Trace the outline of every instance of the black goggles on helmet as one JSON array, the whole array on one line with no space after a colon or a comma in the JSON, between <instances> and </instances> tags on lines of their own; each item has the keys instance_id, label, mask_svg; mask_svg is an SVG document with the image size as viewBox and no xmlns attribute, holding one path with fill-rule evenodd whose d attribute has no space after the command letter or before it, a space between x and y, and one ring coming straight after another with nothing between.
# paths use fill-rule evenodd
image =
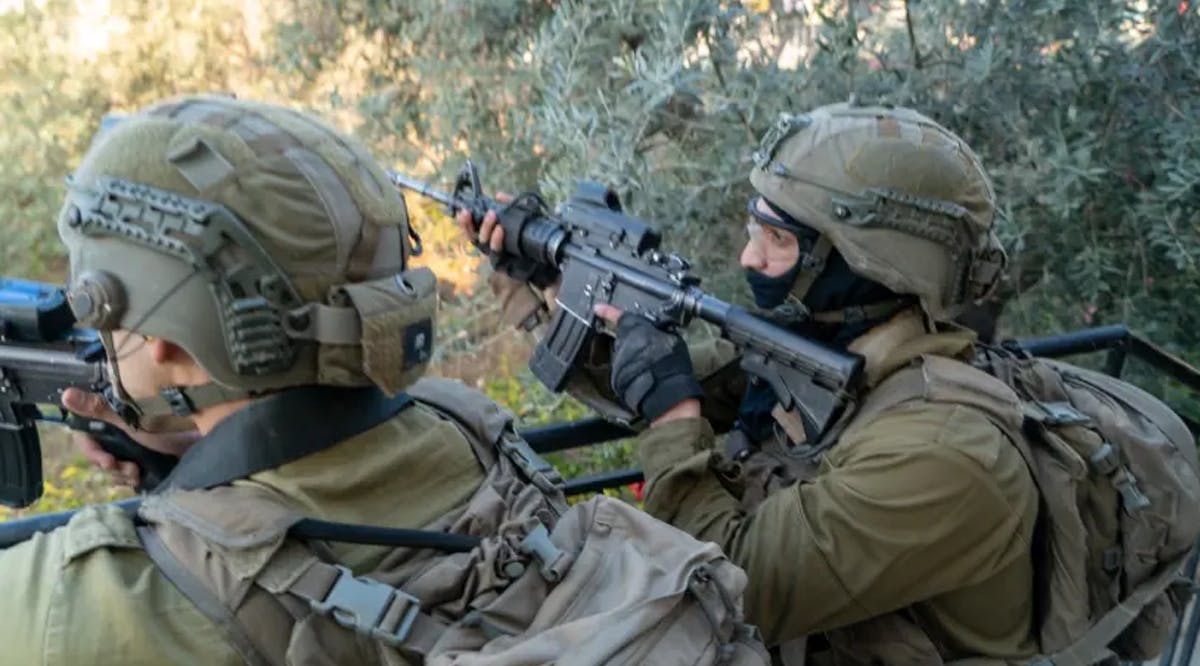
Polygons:
<instances>
[{"instance_id":1,"label":"black goggles on helmet","mask_svg":"<svg viewBox=\"0 0 1200 666\"><path fill-rule=\"evenodd\" d=\"M800 240L802 245L811 245L819 235L818 231L795 218L781 208L777 206L761 195L756 193L748 199L747 212L757 222L788 231L794 235ZM757 204L761 200L775 216L768 215L759 209Z\"/></svg>"}]
</instances>

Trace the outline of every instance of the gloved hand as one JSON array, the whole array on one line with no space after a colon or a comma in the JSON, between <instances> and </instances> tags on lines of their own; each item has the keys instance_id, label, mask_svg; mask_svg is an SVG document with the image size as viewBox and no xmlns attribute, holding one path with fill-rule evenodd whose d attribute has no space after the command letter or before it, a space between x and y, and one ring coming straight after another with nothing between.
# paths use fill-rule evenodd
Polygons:
<instances>
[{"instance_id":1,"label":"gloved hand","mask_svg":"<svg viewBox=\"0 0 1200 666\"><path fill-rule=\"evenodd\" d=\"M618 397L627 407L653 423L662 415L689 401L693 403L704 394L695 375L686 344L677 334L659 329L648 319L639 315L626 313L617 320L611 372L611 386Z\"/></svg>"}]
</instances>

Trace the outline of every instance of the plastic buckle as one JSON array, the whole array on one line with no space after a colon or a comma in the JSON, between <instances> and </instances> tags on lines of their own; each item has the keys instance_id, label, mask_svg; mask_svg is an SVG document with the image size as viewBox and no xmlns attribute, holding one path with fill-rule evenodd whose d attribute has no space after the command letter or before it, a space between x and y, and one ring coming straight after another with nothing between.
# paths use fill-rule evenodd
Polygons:
<instances>
[{"instance_id":1,"label":"plastic buckle","mask_svg":"<svg viewBox=\"0 0 1200 666\"><path fill-rule=\"evenodd\" d=\"M1035 403L1043 416L1040 420L1047 425L1055 426L1066 425L1085 425L1091 422L1091 419L1077 410L1068 402L1039 402Z\"/></svg>"},{"instance_id":2,"label":"plastic buckle","mask_svg":"<svg viewBox=\"0 0 1200 666\"><path fill-rule=\"evenodd\" d=\"M339 575L323 601L309 600L310 607L317 613L331 617L340 625L371 637L394 647L403 645L414 624L420 609L420 600L414 596L396 588L368 579L355 577L351 571L342 565L334 565L339 571ZM379 626L394 603L403 603L407 605L402 618L394 631L386 631Z\"/></svg>"},{"instance_id":3,"label":"plastic buckle","mask_svg":"<svg viewBox=\"0 0 1200 666\"><path fill-rule=\"evenodd\" d=\"M1136 481L1130 473L1126 470L1122 469L1122 478L1114 479L1114 484L1120 494L1123 508L1127 514L1131 514L1138 510L1143 509L1151 505L1151 501L1140 489Z\"/></svg>"},{"instance_id":4,"label":"plastic buckle","mask_svg":"<svg viewBox=\"0 0 1200 666\"><path fill-rule=\"evenodd\" d=\"M566 554L552 542L548 531L544 524L539 523L536 527L529 531L518 545L518 551L531 556L538 560L541 566L539 570L544 579L552 583L556 582L561 579L562 573L555 568Z\"/></svg>"},{"instance_id":5,"label":"plastic buckle","mask_svg":"<svg viewBox=\"0 0 1200 666\"><path fill-rule=\"evenodd\" d=\"M561 488L563 481L556 468L534 451L527 442L515 432L510 431L505 433L500 444L500 448L528 479L542 490L548 492L556 488ZM542 487L544 483L548 487Z\"/></svg>"},{"instance_id":6,"label":"plastic buckle","mask_svg":"<svg viewBox=\"0 0 1200 666\"><path fill-rule=\"evenodd\" d=\"M1116 471L1119 466L1120 462L1115 449L1109 442L1104 442L1101 448L1096 451L1089 459L1089 461L1093 469L1100 474L1107 476Z\"/></svg>"}]
</instances>

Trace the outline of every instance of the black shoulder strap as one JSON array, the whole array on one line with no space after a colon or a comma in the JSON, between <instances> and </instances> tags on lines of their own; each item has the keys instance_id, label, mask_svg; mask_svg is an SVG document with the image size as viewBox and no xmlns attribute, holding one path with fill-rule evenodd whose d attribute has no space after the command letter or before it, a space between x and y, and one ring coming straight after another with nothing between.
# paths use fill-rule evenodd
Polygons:
<instances>
[{"instance_id":1,"label":"black shoulder strap","mask_svg":"<svg viewBox=\"0 0 1200 666\"><path fill-rule=\"evenodd\" d=\"M154 492L163 492L169 488L184 490L209 488L268 469L322 450L383 423L414 402L406 392L389 399L376 388L352 389L312 386L290 390L262 400L232 415L188 451L168 477ZM479 537L428 531L340 523L307 518L299 521L288 532L298 538L434 549L446 552L467 552L479 544ZM39 532L50 531L66 524L78 510L72 510L0 524L0 550L22 542ZM115 503L136 518L141 497Z\"/></svg>"},{"instance_id":2,"label":"black shoulder strap","mask_svg":"<svg viewBox=\"0 0 1200 666\"><path fill-rule=\"evenodd\" d=\"M170 490L194 490L214 487L270 469L331 447L350 437L365 432L391 418L413 403L412 398L405 392L389 398L375 387L349 388L306 385L263 398L232 414L186 452L169 475L153 492L160 493Z\"/></svg>"}]
</instances>

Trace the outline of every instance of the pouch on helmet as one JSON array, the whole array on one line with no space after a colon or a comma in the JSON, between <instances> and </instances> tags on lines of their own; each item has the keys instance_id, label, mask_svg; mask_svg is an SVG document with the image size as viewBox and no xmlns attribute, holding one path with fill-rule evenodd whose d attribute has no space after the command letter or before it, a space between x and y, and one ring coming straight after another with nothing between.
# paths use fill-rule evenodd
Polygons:
<instances>
[{"instance_id":1,"label":"pouch on helmet","mask_svg":"<svg viewBox=\"0 0 1200 666\"><path fill-rule=\"evenodd\" d=\"M322 306L316 317L338 310L347 323L343 325L345 338L336 342L327 334L318 351L318 382L324 384L344 384L352 377L363 375L389 394L395 394L421 375L431 359L437 301L435 275L427 268L419 268L366 282L340 285L331 289L329 299L335 306ZM309 326L320 327L319 323L314 322Z\"/></svg>"}]
</instances>

